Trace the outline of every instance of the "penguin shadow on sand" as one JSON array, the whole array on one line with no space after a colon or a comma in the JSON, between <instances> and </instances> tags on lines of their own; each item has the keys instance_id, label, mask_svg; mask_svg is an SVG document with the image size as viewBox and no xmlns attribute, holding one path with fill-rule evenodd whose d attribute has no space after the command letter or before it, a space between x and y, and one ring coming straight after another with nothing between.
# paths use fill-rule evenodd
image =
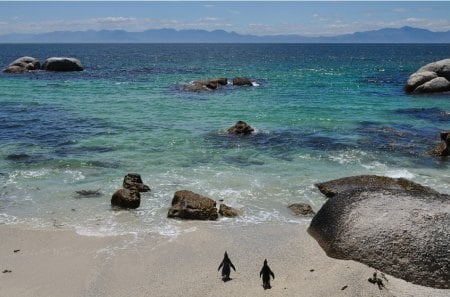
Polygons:
<instances>
[{"instance_id":1,"label":"penguin shadow on sand","mask_svg":"<svg viewBox=\"0 0 450 297\"><path fill-rule=\"evenodd\" d=\"M273 279L275 279L275 275L274 274L270 268L267 263L267 259L265 259L264 262L263 266L260 272L260 277L262 277L263 285L264 290L272 288L270 282L270 277L271 275Z\"/></svg>"},{"instance_id":2,"label":"penguin shadow on sand","mask_svg":"<svg viewBox=\"0 0 450 297\"><path fill-rule=\"evenodd\" d=\"M225 252L224 257L218 268L218 272L222 267L222 278L223 282L226 282L232 280L230 277L231 267L235 272L236 270L233 264L229 258L227 252Z\"/></svg>"}]
</instances>

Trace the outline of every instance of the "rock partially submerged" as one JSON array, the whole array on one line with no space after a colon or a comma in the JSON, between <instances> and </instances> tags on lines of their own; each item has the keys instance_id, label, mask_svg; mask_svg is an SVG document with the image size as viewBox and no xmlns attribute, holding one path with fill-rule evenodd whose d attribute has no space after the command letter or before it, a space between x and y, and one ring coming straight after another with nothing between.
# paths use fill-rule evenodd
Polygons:
<instances>
[{"instance_id":1,"label":"rock partially submerged","mask_svg":"<svg viewBox=\"0 0 450 297\"><path fill-rule=\"evenodd\" d=\"M251 80L249 78L245 77L236 77L232 79L232 84L238 86L253 86L253 84Z\"/></svg>"},{"instance_id":2,"label":"rock partially submerged","mask_svg":"<svg viewBox=\"0 0 450 297\"><path fill-rule=\"evenodd\" d=\"M46 59L42 65L42 70L53 71L65 72L72 71L83 71L84 69L79 60L75 58L63 57L53 57Z\"/></svg>"},{"instance_id":3,"label":"rock partially submerged","mask_svg":"<svg viewBox=\"0 0 450 297\"><path fill-rule=\"evenodd\" d=\"M6 73L21 73L35 70L39 70L41 65L40 64L39 60L33 57L28 56L24 56L17 59L10 64L7 68L3 70Z\"/></svg>"},{"instance_id":4,"label":"rock partially submerged","mask_svg":"<svg viewBox=\"0 0 450 297\"><path fill-rule=\"evenodd\" d=\"M129 173L124 177L123 184L123 188L132 190L140 192L148 192L151 190L149 186L144 184L140 175L136 173Z\"/></svg>"},{"instance_id":5,"label":"rock partially submerged","mask_svg":"<svg viewBox=\"0 0 450 297\"><path fill-rule=\"evenodd\" d=\"M432 93L445 92L450 91L450 59L445 59L443 60L437 61L426 65L422 67L410 76L406 83L404 87L405 92L410 93Z\"/></svg>"},{"instance_id":6,"label":"rock partially submerged","mask_svg":"<svg viewBox=\"0 0 450 297\"><path fill-rule=\"evenodd\" d=\"M309 234L315 238L328 256L339 259L349 259L361 262L374 268L410 282L421 285L444 289L450 289L450 259L449 255L450 245L450 196L422 191L372 189L368 189L349 190L337 193L332 199L328 199L313 219L308 229Z\"/></svg>"},{"instance_id":7,"label":"rock partially submerged","mask_svg":"<svg viewBox=\"0 0 450 297\"><path fill-rule=\"evenodd\" d=\"M246 135L250 134L255 131L254 130L252 127L245 122L243 121L238 121L234 126L227 129L228 133L231 134L242 134Z\"/></svg>"},{"instance_id":8,"label":"rock partially submerged","mask_svg":"<svg viewBox=\"0 0 450 297\"><path fill-rule=\"evenodd\" d=\"M228 206L222 203L221 203L219 207L219 214L224 217L231 217L229 218L237 217L239 216L239 212L238 210Z\"/></svg>"},{"instance_id":9,"label":"rock partially submerged","mask_svg":"<svg viewBox=\"0 0 450 297\"><path fill-rule=\"evenodd\" d=\"M227 78L213 78L215 79L200 80L194 81L184 86L184 90L187 91L195 92L208 91L216 90L218 87L227 85L228 81L227 82Z\"/></svg>"},{"instance_id":10,"label":"rock partially submerged","mask_svg":"<svg viewBox=\"0 0 450 297\"><path fill-rule=\"evenodd\" d=\"M172 205L168 212L168 218L176 218L198 220L217 220L218 216L216 205L216 202L210 198L206 197L190 191L186 190L182 190L175 193L172 201Z\"/></svg>"},{"instance_id":11,"label":"rock partially submerged","mask_svg":"<svg viewBox=\"0 0 450 297\"><path fill-rule=\"evenodd\" d=\"M443 131L445 132L441 132L440 136L442 141L441 142L438 146L433 149L431 153L433 155L441 157L449 156L450 154L450 131Z\"/></svg>"},{"instance_id":12,"label":"rock partially submerged","mask_svg":"<svg viewBox=\"0 0 450 297\"><path fill-rule=\"evenodd\" d=\"M424 193L437 194L439 193L430 188L413 182L403 178L392 178L383 176L369 175L361 175L359 176L346 177L321 183L317 183L316 185L321 193L328 197L333 197L342 192L354 190L395 190L414 191Z\"/></svg>"},{"instance_id":13,"label":"rock partially submerged","mask_svg":"<svg viewBox=\"0 0 450 297\"><path fill-rule=\"evenodd\" d=\"M140 193L136 191L127 189L119 189L112 195L111 204L114 206L122 208L133 209L138 208L140 205Z\"/></svg>"},{"instance_id":14,"label":"rock partially submerged","mask_svg":"<svg viewBox=\"0 0 450 297\"><path fill-rule=\"evenodd\" d=\"M303 203L293 203L292 205L291 203L288 207L295 215L300 216L307 216L311 217L315 215L315 213L311 206L309 204Z\"/></svg>"}]
</instances>

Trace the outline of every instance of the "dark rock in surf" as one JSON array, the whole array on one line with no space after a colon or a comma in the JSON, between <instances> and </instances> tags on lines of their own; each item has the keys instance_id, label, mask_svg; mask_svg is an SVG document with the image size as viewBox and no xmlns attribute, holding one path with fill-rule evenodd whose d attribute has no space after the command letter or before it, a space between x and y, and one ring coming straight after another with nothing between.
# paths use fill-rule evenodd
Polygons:
<instances>
[{"instance_id":1,"label":"dark rock in surf","mask_svg":"<svg viewBox=\"0 0 450 297\"><path fill-rule=\"evenodd\" d=\"M189 84L185 85L183 87L185 91L197 92L206 91L210 91L218 89L218 87L227 85L228 81L227 82L227 78L213 78L215 79L200 80L194 81Z\"/></svg>"},{"instance_id":2,"label":"dark rock in surf","mask_svg":"<svg viewBox=\"0 0 450 297\"><path fill-rule=\"evenodd\" d=\"M217 220L218 216L216 205L215 201L209 198L195 193L187 190L182 190L175 193L172 201L172 205L168 212L168 218L176 218L196 220Z\"/></svg>"},{"instance_id":3,"label":"dark rock in surf","mask_svg":"<svg viewBox=\"0 0 450 297\"><path fill-rule=\"evenodd\" d=\"M443 60L437 61L426 65L422 67L410 76L406 83L404 87L405 92L408 93L420 94L423 93L434 93L445 92L450 91L450 59L445 59Z\"/></svg>"},{"instance_id":4,"label":"dark rock in surf","mask_svg":"<svg viewBox=\"0 0 450 297\"><path fill-rule=\"evenodd\" d=\"M39 60L33 57L25 56L17 59L10 64L7 68L3 70L3 72L8 73L21 73L40 69L40 64Z\"/></svg>"},{"instance_id":5,"label":"dark rock in surf","mask_svg":"<svg viewBox=\"0 0 450 297\"><path fill-rule=\"evenodd\" d=\"M448 156L450 155L450 131L445 131L440 133L441 141L441 143L436 147L432 150L431 154L437 156L441 157Z\"/></svg>"},{"instance_id":6,"label":"dark rock in surf","mask_svg":"<svg viewBox=\"0 0 450 297\"><path fill-rule=\"evenodd\" d=\"M148 192L151 190L150 187L144 184L140 175L136 173L129 173L124 177L123 184L123 188L133 190L140 192Z\"/></svg>"},{"instance_id":7,"label":"dark rock in surf","mask_svg":"<svg viewBox=\"0 0 450 297\"><path fill-rule=\"evenodd\" d=\"M63 57L53 57L46 59L42 65L42 70L53 71L63 72L76 71L83 71L84 69L79 60L75 58Z\"/></svg>"},{"instance_id":8,"label":"dark rock in surf","mask_svg":"<svg viewBox=\"0 0 450 297\"><path fill-rule=\"evenodd\" d=\"M430 188L413 182L403 178L394 178L372 175L362 175L358 176L346 177L321 183L317 183L316 185L321 193L330 198L340 193L351 190L364 190L368 191L371 190L375 191L380 190L394 190L413 191L425 193L437 194L439 193Z\"/></svg>"},{"instance_id":9,"label":"dark rock in surf","mask_svg":"<svg viewBox=\"0 0 450 297\"><path fill-rule=\"evenodd\" d=\"M313 236L328 255L333 258L359 261L369 266L394 276L416 284L442 289L450 289L450 259L447 254L450 249L450 227L450 196L422 191L413 191L394 189L387 189L369 190L361 189L338 192L332 199L328 199L312 220L308 230L309 234Z\"/></svg>"},{"instance_id":10,"label":"dark rock in surf","mask_svg":"<svg viewBox=\"0 0 450 297\"><path fill-rule=\"evenodd\" d=\"M140 205L140 193L136 191L127 189L119 189L112 195L111 204L114 206L122 208L130 209L134 209L139 207Z\"/></svg>"},{"instance_id":11,"label":"dark rock in surf","mask_svg":"<svg viewBox=\"0 0 450 297\"><path fill-rule=\"evenodd\" d=\"M231 217L229 218L237 217L240 215L239 211L236 209L228 206L222 203L219 207L219 214L224 217Z\"/></svg>"},{"instance_id":12,"label":"dark rock in surf","mask_svg":"<svg viewBox=\"0 0 450 297\"><path fill-rule=\"evenodd\" d=\"M228 128L228 130L227 130L229 134L242 134L246 135L250 134L255 131L254 130L252 127L245 122L243 121L239 121L232 127Z\"/></svg>"},{"instance_id":13,"label":"dark rock in surf","mask_svg":"<svg viewBox=\"0 0 450 297\"><path fill-rule=\"evenodd\" d=\"M253 85L252 81L248 78L244 77L236 77L232 79L232 84L236 86L253 86Z\"/></svg>"},{"instance_id":14,"label":"dark rock in surf","mask_svg":"<svg viewBox=\"0 0 450 297\"><path fill-rule=\"evenodd\" d=\"M295 203L288 206L288 207L295 215L300 216L309 216L311 217L315 215L315 213L311 206L309 204L303 203Z\"/></svg>"}]
</instances>

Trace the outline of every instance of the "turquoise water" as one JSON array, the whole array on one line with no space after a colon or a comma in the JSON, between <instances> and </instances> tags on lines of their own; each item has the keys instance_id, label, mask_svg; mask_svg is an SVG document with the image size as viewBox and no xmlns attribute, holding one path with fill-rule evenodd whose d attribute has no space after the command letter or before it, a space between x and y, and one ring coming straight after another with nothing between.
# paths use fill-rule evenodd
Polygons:
<instances>
[{"instance_id":1,"label":"turquoise water","mask_svg":"<svg viewBox=\"0 0 450 297\"><path fill-rule=\"evenodd\" d=\"M182 222L166 219L167 209L176 190L188 189L226 203L244 211L240 219L222 219L214 224L220 226L271 222L303 223L285 208L291 202L308 202L317 210L325 200L315 188L314 183L357 174L375 174L408 178L449 194L449 160L433 158L427 154L439 141L439 132L450 128L450 95L430 96L406 96L401 89L409 75L423 64L449 57L450 45L230 45L226 44L178 45L33 45L0 45L0 64L5 66L18 57L28 55L44 60L47 56L71 56L80 59L87 70L75 73L58 73L38 72L20 75L0 74L0 223L26 223L39 227L54 226L76 229L79 233L100 235L140 232L175 235L184 230ZM112 211L109 200L128 172L137 172L152 189L151 193L143 194L140 208L133 211ZM254 87L234 87L230 85L214 92L186 93L181 86L193 80L220 77L248 76L256 83ZM247 137L229 136L225 130L239 120L245 120L258 131ZM101 197L81 199L74 191L100 189Z\"/></svg>"}]
</instances>

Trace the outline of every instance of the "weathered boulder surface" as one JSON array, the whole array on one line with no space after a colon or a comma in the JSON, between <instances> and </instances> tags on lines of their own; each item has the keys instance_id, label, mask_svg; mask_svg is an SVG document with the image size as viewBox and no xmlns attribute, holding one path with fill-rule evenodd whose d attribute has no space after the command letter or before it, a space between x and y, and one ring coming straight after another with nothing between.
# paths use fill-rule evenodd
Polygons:
<instances>
[{"instance_id":1,"label":"weathered boulder surface","mask_svg":"<svg viewBox=\"0 0 450 297\"><path fill-rule=\"evenodd\" d=\"M208 91L216 90L219 86L223 86L227 85L228 81L227 78L213 78L215 79L200 80L194 81L191 83L184 86L184 90L187 91L195 92Z\"/></svg>"},{"instance_id":2,"label":"weathered boulder surface","mask_svg":"<svg viewBox=\"0 0 450 297\"><path fill-rule=\"evenodd\" d=\"M253 86L253 85L252 81L248 78L244 77L236 77L232 79L232 83L233 85L242 86Z\"/></svg>"},{"instance_id":3,"label":"weathered boulder surface","mask_svg":"<svg viewBox=\"0 0 450 297\"><path fill-rule=\"evenodd\" d=\"M123 184L123 188L133 190L140 192L148 192L151 190L149 186L144 184L140 175L136 173L129 173L124 177Z\"/></svg>"},{"instance_id":4,"label":"weathered boulder surface","mask_svg":"<svg viewBox=\"0 0 450 297\"><path fill-rule=\"evenodd\" d=\"M432 150L431 154L437 156L441 157L448 156L450 155L450 131L443 131L445 132L441 132L440 137L441 135L441 140L442 140L440 144Z\"/></svg>"},{"instance_id":5,"label":"weathered boulder surface","mask_svg":"<svg viewBox=\"0 0 450 297\"><path fill-rule=\"evenodd\" d=\"M341 191L331 199L328 199L312 220L308 230L309 234L315 238L328 256L339 259L349 259L361 262L369 266L394 276L416 284L443 289L450 289L450 259L449 255L450 247L450 196L420 191L390 190L362 190Z\"/></svg>"},{"instance_id":6,"label":"weathered boulder surface","mask_svg":"<svg viewBox=\"0 0 450 297\"><path fill-rule=\"evenodd\" d=\"M426 65L422 67L410 76L406 83L404 87L405 92L418 94L423 93L432 93L445 92L450 91L450 59L446 59L438 61Z\"/></svg>"},{"instance_id":7,"label":"weathered boulder surface","mask_svg":"<svg viewBox=\"0 0 450 297\"><path fill-rule=\"evenodd\" d=\"M442 77L437 77L427 82L426 82L419 86L414 90L414 93L424 93L443 92L450 91L450 83L446 78Z\"/></svg>"},{"instance_id":8,"label":"weathered boulder surface","mask_svg":"<svg viewBox=\"0 0 450 297\"><path fill-rule=\"evenodd\" d=\"M317 183L316 185L321 193L330 198L340 193L351 190L398 190L413 191L425 193L437 194L439 193L430 188L413 182L403 178L392 178L383 176L369 175L356 176L346 177L321 183Z\"/></svg>"},{"instance_id":9,"label":"weathered boulder surface","mask_svg":"<svg viewBox=\"0 0 450 297\"><path fill-rule=\"evenodd\" d=\"M6 73L21 73L29 71L36 70L40 69L40 64L39 60L33 57L25 56L17 59L10 64L7 68L3 70Z\"/></svg>"},{"instance_id":10,"label":"weathered boulder surface","mask_svg":"<svg viewBox=\"0 0 450 297\"><path fill-rule=\"evenodd\" d=\"M81 63L78 59L74 58L64 57L53 57L46 59L42 65L42 70L53 71L59 71L63 72L72 71L83 71L84 69Z\"/></svg>"},{"instance_id":11,"label":"weathered boulder surface","mask_svg":"<svg viewBox=\"0 0 450 297\"><path fill-rule=\"evenodd\" d=\"M303 203L296 203L289 205L288 208L293 211L294 214L298 216L314 216L315 214L314 210L312 208L309 204Z\"/></svg>"},{"instance_id":12,"label":"weathered boulder surface","mask_svg":"<svg viewBox=\"0 0 450 297\"><path fill-rule=\"evenodd\" d=\"M238 210L228 206L222 203L219 207L219 214L224 217L237 217L240 215Z\"/></svg>"},{"instance_id":13,"label":"weathered boulder surface","mask_svg":"<svg viewBox=\"0 0 450 297\"><path fill-rule=\"evenodd\" d=\"M126 189L119 189L112 195L111 204L118 207L123 208L127 208L134 209L139 207L140 205L140 193L137 191Z\"/></svg>"},{"instance_id":14,"label":"weathered boulder surface","mask_svg":"<svg viewBox=\"0 0 450 297\"><path fill-rule=\"evenodd\" d=\"M245 122L243 121L238 121L234 126L227 129L228 133L231 134L243 134L245 135L250 134L255 131L254 130L252 127Z\"/></svg>"},{"instance_id":15,"label":"weathered boulder surface","mask_svg":"<svg viewBox=\"0 0 450 297\"><path fill-rule=\"evenodd\" d=\"M176 191L172 200L172 205L168 212L168 218L176 218L198 220L217 220L218 214L215 201L209 198L187 190Z\"/></svg>"}]
</instances>

